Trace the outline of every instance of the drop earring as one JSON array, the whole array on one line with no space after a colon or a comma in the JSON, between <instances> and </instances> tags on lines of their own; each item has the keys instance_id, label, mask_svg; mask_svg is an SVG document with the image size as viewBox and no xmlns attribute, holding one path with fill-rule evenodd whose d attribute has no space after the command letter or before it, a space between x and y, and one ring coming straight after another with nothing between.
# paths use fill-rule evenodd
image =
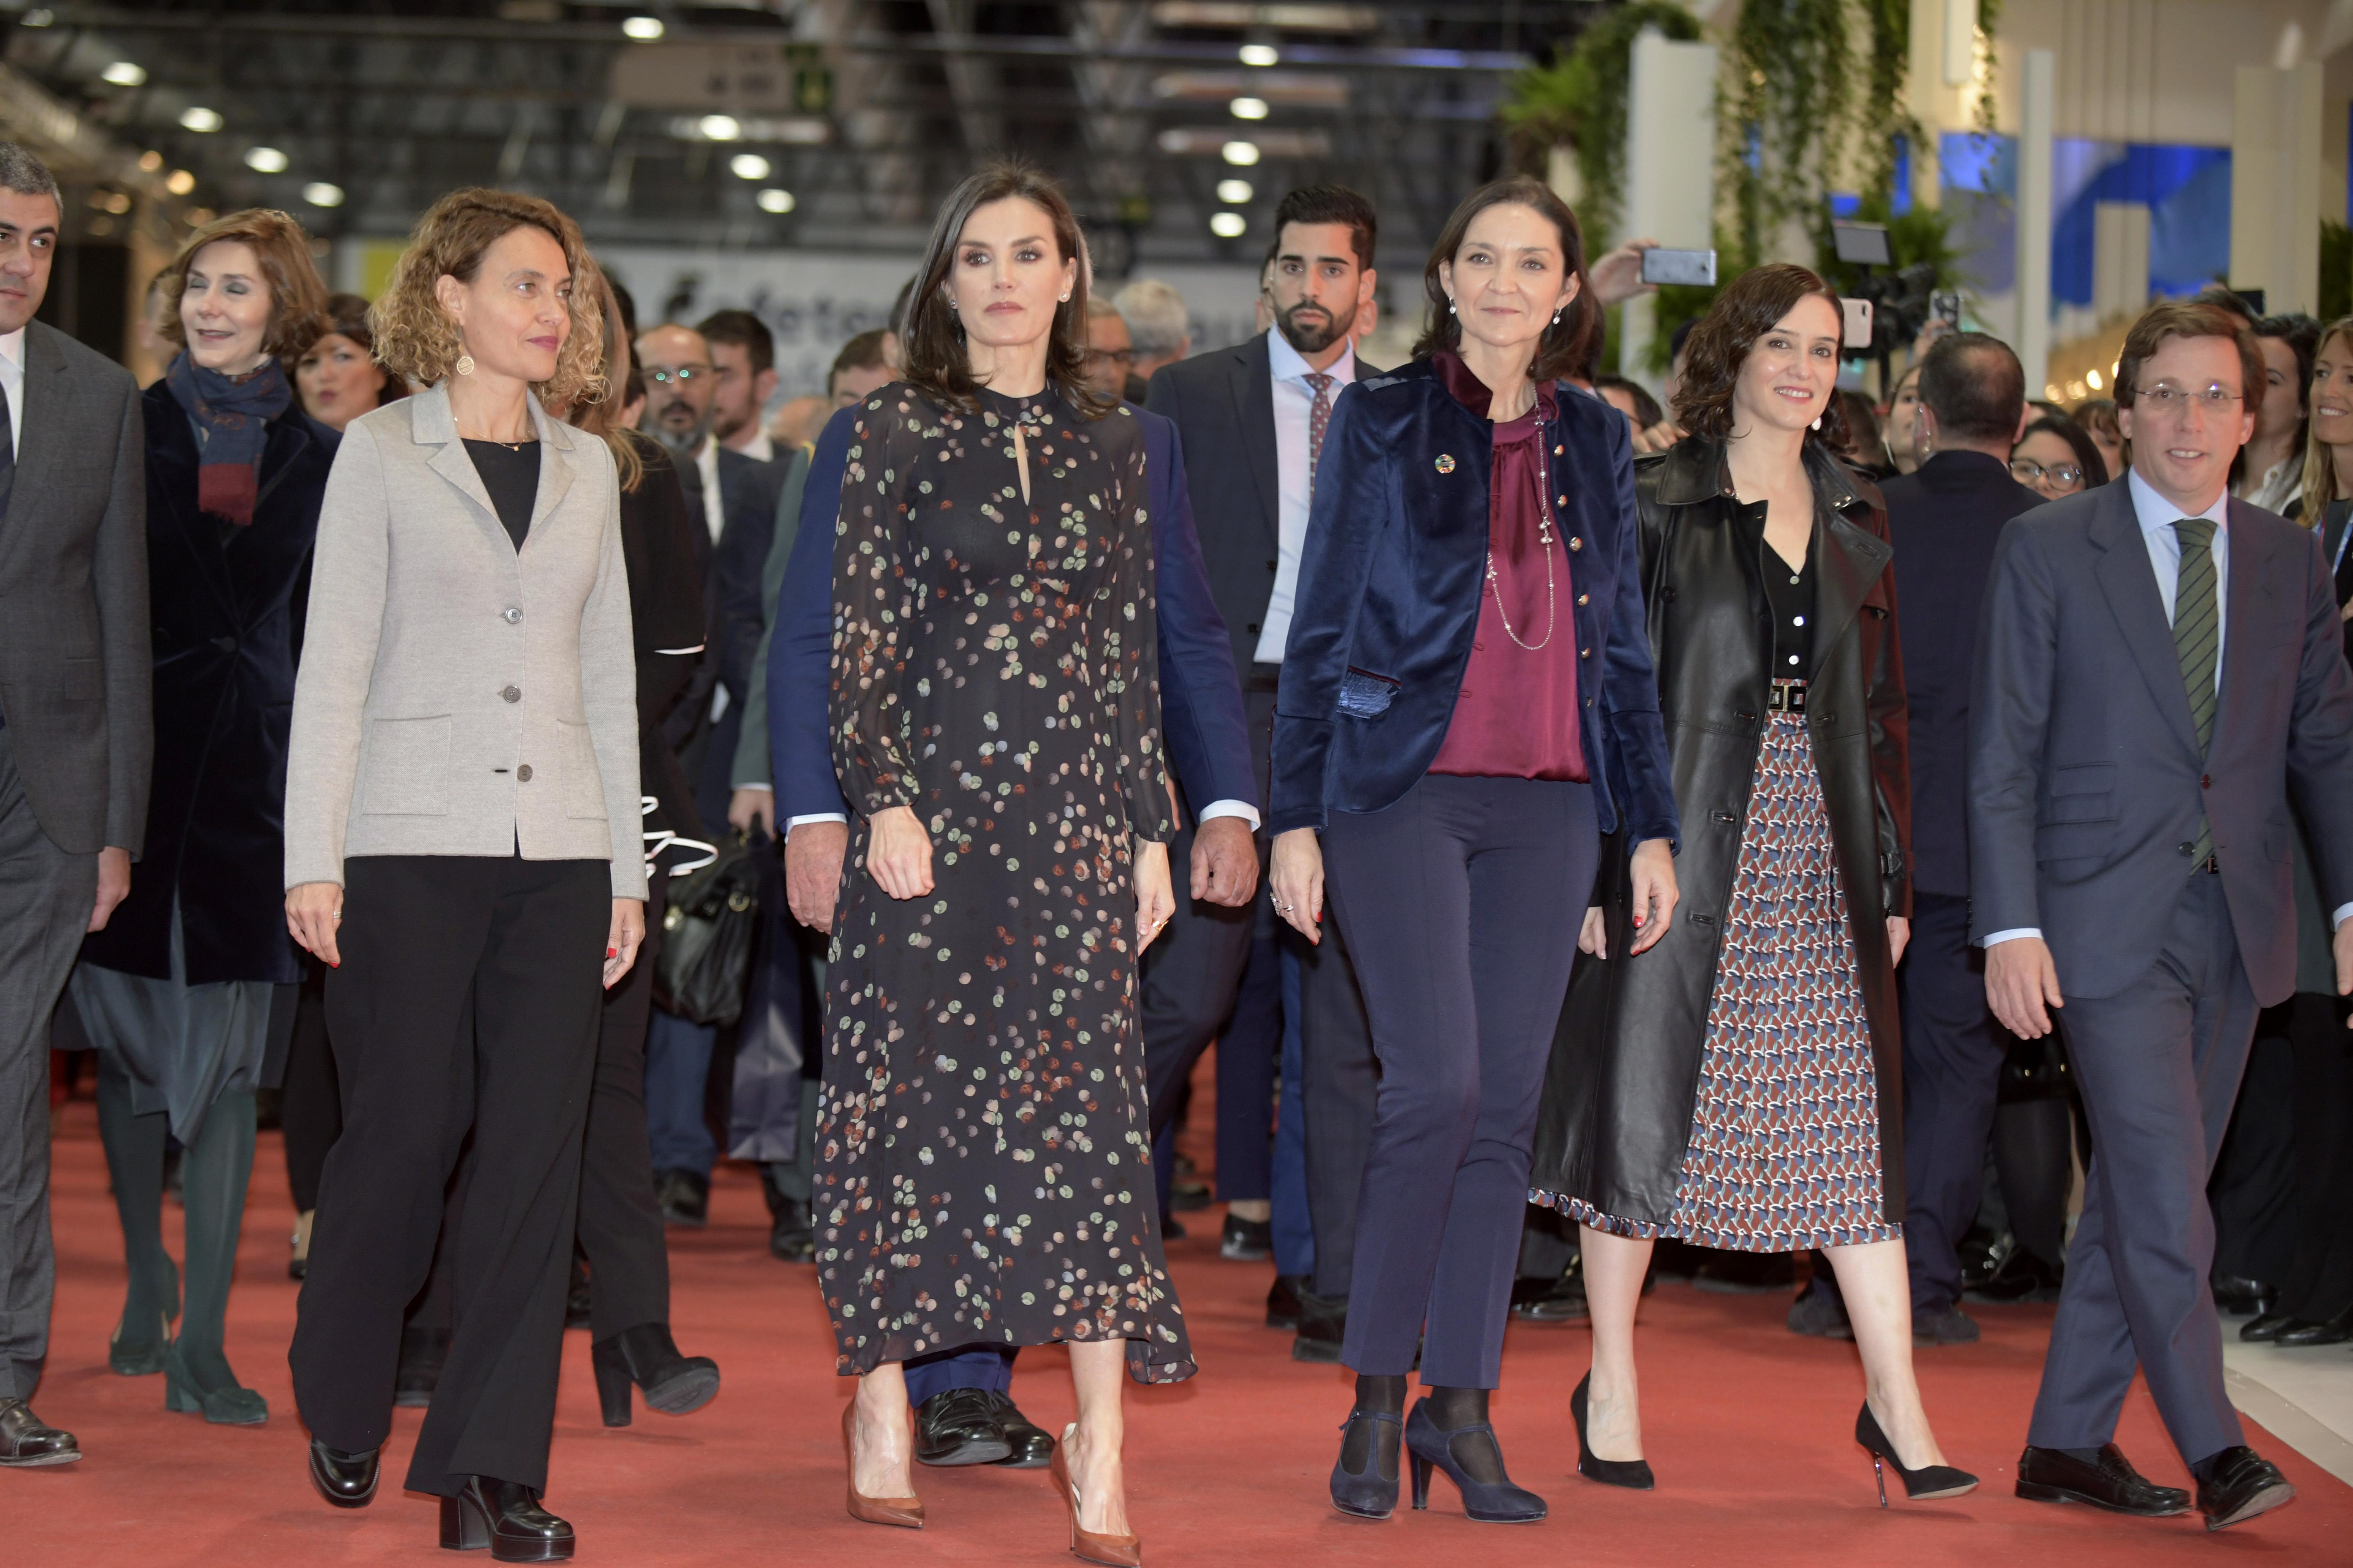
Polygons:
<instances>
[{"instance_id":1,"label":"drop earring","mask_svg":"<svg viewBox=\"0 0 2353 1568\"><path fill-rule=\"evenodd\" d=\"M461 353L454 367L456 374L461 376L470 376L475 371L475 362L470 354Z\"/></svg>"},{"instance_id":2,"label":"drop earring","mask_svg":"<svg viewBox=\"0 0 2353 1568\"><path fill-rule=\"evenodd\" d=\"M1818 432L1821 429L1821 416L1818 416L1811 421L1810 428Z\"/></svg>"},{"instance_id":3,"label":"drop earring","mask_svg":"<svg viewBox=\"0 0 2353 1568\"><path fill-rule=\"evenodd\" d=\"M1457 307L1455 301L1450 298L1448 308L1450 315L1457 314Z\"/></svg>"},{"instance_id":4,"label":"drop earring","mask_svg":"<svg viewBox=\"0 0 2353 1568\"><path fill-rule=\"evenodd\" d=\"M1557 310L1553 315L1551 319L1552 325L1557 326L1560 323L1562 312Z\"/></svg>"}]
</instances>

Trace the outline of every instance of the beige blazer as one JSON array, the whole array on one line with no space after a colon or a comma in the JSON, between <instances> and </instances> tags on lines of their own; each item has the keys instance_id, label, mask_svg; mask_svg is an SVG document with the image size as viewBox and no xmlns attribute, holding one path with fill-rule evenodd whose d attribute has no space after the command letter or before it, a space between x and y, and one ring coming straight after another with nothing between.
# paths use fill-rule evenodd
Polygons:
<instances>
[{"instance_id":1,"label":"beige blazer","mask_svg":"<svg viewBox=\"0 0 2353 1568\"><path fill-rule=\"evenodd\" d=\"M531 407L543 454L531 527L519 552L502 526L456 428L446 391L438 386L366 414L346 428L324 495L293 711L285 820L285 883L343 882L346 857L424 855L610 861L613 896L643 898L633 642L614 460L605 444Z\"/></svg>"}]
</instances>

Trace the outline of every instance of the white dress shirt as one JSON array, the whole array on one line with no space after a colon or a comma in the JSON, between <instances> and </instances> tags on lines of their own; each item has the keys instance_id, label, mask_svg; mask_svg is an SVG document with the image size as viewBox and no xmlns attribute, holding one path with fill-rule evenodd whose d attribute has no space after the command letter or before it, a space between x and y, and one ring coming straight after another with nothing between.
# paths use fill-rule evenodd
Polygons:
<instances>
[{"instance_id":1,"label":"white dress shirt","mask_svg":"<svg viewBox=\"0 0 2353 1568\"><path fill-rule=\"evenodd\" d=\"M1297 577L1309 521L1312 492L1309 462L1314 389L1306 379L1313 368L1276 329L1267 331L1279 472L1279 543L1277 574L1253 658L1259 663L1280 664L1282 660L1294 604ZM1325 372L1334 378L1328 395L1335 401L1344 388L1357 377L1353 341Z\"/></svg>"},{"instance_id":2,"label":"white dress shirt","mask_svg":"<svg viewBox=\"0 0 2353 1568\"><path fill-rule=\"evenodd\" d=\"M702 500L706 524L714 544L720 537L724 524L723 503L718 467L719 442L706 435L694 460Z\"/></svg>"},{"instance_id":3,"label":"white dress shirt","mask_svg":"<svg viewBox=\"0 0 2353 1568\"><path fill-rule=\"evenodd\" d=\"M732 448L760 462L771 462L775 460L776 453L772 439L764 429L757 429L750 441Z\"/></svg>"},{"instance_id":4,"label":"white dress shirt","mask_svg":"<svg viewBox=\"0 0 2353 1568\"><path fill-rule=\"evenodd\" d=\"M2216 577L2217 634L2216 685L2219 693L2228 649L2227 617L2229 571L2228 528L2229 494L2226 487L2206 509L2189 513L2157 491L2136 469L2127 470L2127 487L2168 625L2174 620L2181 559L2181 540L2173 524L2188 519L2205 519L2216 524L2211 543ZM2014 928L1990 933L1982 944L1988 948L2016 938L2042 936L2040 928ZM2353 916L2353 902L2333 911L2332 928Z\"/></svg>"},{"instance_id":5,"label":"white dress shirt","mask_svg":"<svg viewBox=\"0 0 2353 1568\"><path fill-rule=\"evenodd\" d=\"M10 426L11 450L18 463L23 459L22 437L24 411L25 361L26 329L20 328L12 332L0 334L0 390L5 390L7 399Z\"/></svg>"}]
</instances>

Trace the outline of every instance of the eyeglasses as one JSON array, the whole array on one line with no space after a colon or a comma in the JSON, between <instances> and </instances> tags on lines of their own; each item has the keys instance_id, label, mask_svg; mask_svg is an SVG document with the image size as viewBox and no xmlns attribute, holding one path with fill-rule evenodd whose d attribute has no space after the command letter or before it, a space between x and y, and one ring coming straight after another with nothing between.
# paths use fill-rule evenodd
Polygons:
<instances>
[{"instance_id":1,"label":"eyeglasses","mask_svg":"<svg viewBox=\"0 0 2353 1568\"><path fill-rule=\"evenodd\" d=\"M2012 458L2009 465L2011 475L2019 483L2031 485L2046 478L2057 488L2072 489L2080 487L2084 481L2084 472L2072 462L2047 466L2031 459Z\"/></svg>"},{"instance_id":2,"label":"eyeglasses","mask_svg":"<svg viewBox=\"0 0 2353 1568\"><path fill-rule=\"evenodd\" d=\"M2169 416L2183 414L2194 404L2211 415L2225 415L2232 405L2242 401L2242 395L2216 383L2196 391L2161 382L2151 387L2136 389L2137 398L2146 402L2158 413Z\"/></svg>"},{"instance_id":3,"label":"eyeglasses","mask_svg":"<svg viewBox=\"0 0 2353 1568\"><path fill-rule=\"evenodd\" d=\"M673 384L685 386L708 379L714 374L711 366L704 365L691 365L675 368L650 368L645 371L645 379L654 386L668 386Z\"/></svg>"}]
</instances>

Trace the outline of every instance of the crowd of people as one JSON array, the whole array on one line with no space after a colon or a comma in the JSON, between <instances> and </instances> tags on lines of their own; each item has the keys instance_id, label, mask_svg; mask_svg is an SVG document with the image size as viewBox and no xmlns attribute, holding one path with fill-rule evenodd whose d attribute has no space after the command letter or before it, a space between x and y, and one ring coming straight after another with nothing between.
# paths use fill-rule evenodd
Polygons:
<instances>
[{"instance_id":1,"label":"crowd of people","mask_svg":"<svg viewBox=\"0 0 2353 1568\"><path fill-rule=\"evenodd\" d=\"M1568 1395L1587 1479L1648 1489L1635 1326L1655 1279L1793 1291L1791 1330L1854 1340L1864 1376L1853 1438L1909 1500L1974 1489L1936 1437L1913 1356L1978 1337L1964 1299L2059 1304L2017 1493L2232 1526L2293 1498L2223 1394L2219 1305L2287 1346L2353 1340L2345 1004L2353 984L2353 322L2257 316L2225 290L2152 306L2124 339L2109 402L2031 404L2017 355L1987 333L1932 327L1880 407L1844 385L1841 300L1802 266L1747 270L1673 335L1666 400L1601 369L1605 307L1639 293L1641 242L1590 258L1576 214L1541 182L1506 178L1465 198L1427 258L1409 363L1375 368L1377 213L1338 185L1282 198L1250 339L1195 354L1184 300L1151 279L1100 292L1075 214L1042 173L999 163L956 187L885 328L843 344L821 395L777 401L773 340L752 312L644 324L565 215L533 196L465 189L434 204L378 300L329 294L293 219L242 211L193 234L151 294L170 366L151 388L37 320L63 213L48 171L0 143L0 1467L75 1462L78 1440L32 1413L47 1345L49 1042L90 1048L129 1281L108 1364L212 1423L268 1420L223 1345L261 1094L276 1090L295 1206L294 1394L325 1501L369 1504L396 1404L427 1407L405 1484L441 1499L440 1542L519 1562L569 1558L575 1532L543 1503L564 1326L587 1325L604 1421L701 1408L722 1372L673 1340L664 1228L705 1225L720 1154L757 1164L777 1258L810 1264L836 1333L849 1513L920 1529L919 1467L1050 1467L1079 1557L1140 1563L1123 1476L1123 1386L1197 1370L1165 1244L1209 1197L1175 1155L1195 1065L1214 1042L1219 1251L1271 1264L1266 1324L1356 1379L1329 1483L1333 1507L1379 1520L1445 1474L1473 1520L1542 1521L1489 1415L1509 1321L1591 1322L1591 1371ZM749 867L758 934L723 1009L657 966L670 895L722 861ZM2113 1442L2135 1372L2145 1374L2196 1493L2146 1479ZM1066 1345L1079 1419L1051 1434L1012 1399L1018 1351ZM162 1243L166 1181L185 1194L184 1265Z\"/></svg>"}]
</instances>

